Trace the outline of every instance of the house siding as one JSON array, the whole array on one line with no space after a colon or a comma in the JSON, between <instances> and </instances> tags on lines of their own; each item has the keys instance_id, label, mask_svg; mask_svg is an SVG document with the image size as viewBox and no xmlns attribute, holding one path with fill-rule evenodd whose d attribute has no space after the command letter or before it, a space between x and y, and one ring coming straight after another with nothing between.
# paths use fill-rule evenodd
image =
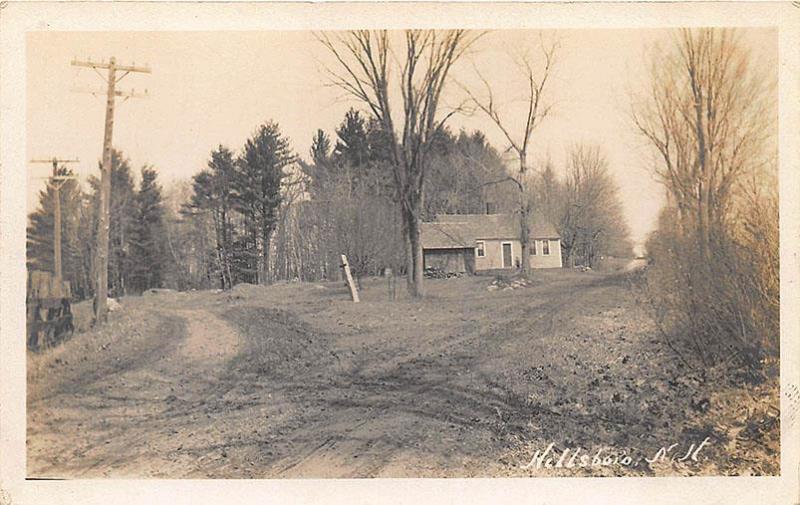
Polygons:
<instances>
[{"instance_id":1,"label":"house siding","mask_svg":"<svg viewBox=\"0 0 800 505\"><path fill-rule=\"evenodd\" d=\"M486 253L485 257L475 257L475 269L479 271L482 270L499 269L503 269L502 246L503 243L511 243L512 251L512 268L515 268L521 257L521 242L518 240L510 239L506 240L502 239L477 239L484 242Z\"/></svg>"},{"instance_id":2,"label":"house siding","mask_svg":"<svg viewBox=\"0 0 800 505\"><path fill-rule=\"evenodd\" d=\"M530 261L531 268L562 268L562 263L560 239L550 239L549 255L542 255L543 248L541 239L536 239L536 255L531 254Z\"/></svg>"},{"instance_id":3,"label":"house siding","mask_svg":"<svg viewBox=\"0 0 800 505\"><path fill-rule=\"evenodd\" d=\"M475 271L498 269L504 268L502 261L502 243L511 243L512 251L512 268L515 268L521 261L521 241L512 239L507 240L499 239L494 239L488 240L478 239L485 243L486 257L475 257ZM531 268L562 268L562 263L561 248L559 239L550 239L550 255L542 255L542 241L537 239L536 249L538 253L535 255L531 254L530 261Z\"/></svg>"}]
</instances>

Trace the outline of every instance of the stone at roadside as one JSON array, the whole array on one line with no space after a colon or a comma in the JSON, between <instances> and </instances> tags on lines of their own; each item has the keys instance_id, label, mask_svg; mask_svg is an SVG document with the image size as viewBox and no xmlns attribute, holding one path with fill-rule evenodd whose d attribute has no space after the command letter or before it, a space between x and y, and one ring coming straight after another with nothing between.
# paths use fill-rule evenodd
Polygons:
<instances>
[{"instance_id":1,"label":"stone at roadside","mask_svg":"<svg viewBox=\"0 0 800 505\"><path fill-rule=\"evenodd\" d=\"M114 312L122 308L121 304L115 299L113 298L107 298L107 307L109 312Z\"/></svg>"}]
</instances>

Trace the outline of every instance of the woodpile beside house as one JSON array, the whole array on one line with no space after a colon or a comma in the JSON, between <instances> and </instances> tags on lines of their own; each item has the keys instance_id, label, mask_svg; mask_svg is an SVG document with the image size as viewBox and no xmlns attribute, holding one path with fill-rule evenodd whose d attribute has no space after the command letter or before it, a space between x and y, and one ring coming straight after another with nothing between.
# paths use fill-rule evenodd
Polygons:
<instances>
[{"instance_id":1,"label":"woodpile beside house","mask_svg":"<svg viewBox=\"0 0 800 505\"><path fill-rule=\"evenodd\" d=\"M448 271L444 269L435 267L426 267L424 270L424 275L426 278L439 279L446 279L460 277L464 276L464 272L458 272Z\"/></svg>"}]
</instances>

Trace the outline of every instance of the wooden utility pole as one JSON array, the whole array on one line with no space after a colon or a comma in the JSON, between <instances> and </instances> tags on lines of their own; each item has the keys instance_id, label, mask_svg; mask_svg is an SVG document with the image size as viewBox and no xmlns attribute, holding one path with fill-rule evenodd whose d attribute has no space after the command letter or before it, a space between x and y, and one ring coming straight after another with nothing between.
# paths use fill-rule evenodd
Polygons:
<instances>
[{"instance_id":1,"label":"wooden utility pole","mask_svg":"<svg viewBox=\"0 0 800 505\"><path fill-rule=\"evenodd\" d=\"M118 65L115 58L111 57L108 63L103 62L81 61L73 59L71 63L74 66L87 67L95 70L102 69L108 69L106 95L107 99L105 119L100 191L100 211L98 224L97 250L95 259L96 273L95 300L95 322L102 322L106 321L107 309L108 268L109 245L110 205L112 156L112 139L114 119L115 99L118 95L127 98L139 96L134 93L125 93L116 90L116 84L131 72L150 73L149 67L137 67L133 65ZM118 78L117 72L125 72Z\"/></svg>"},{"instance_id":2,"label":"wooden utility pole","mask_svg":"<svg viewBox=\"0 0 800 505\"><path fill-rule=\"evenodd\" d=\"M78 159L60 159L54 157L51 159L32 159L30 163L52 163L52 175L50 179L53 183L54 193L54 274L58 283L63 280L62 270L61 235L61 213L60 190L67 180L73 180L78 178L75 176L58 174L58 168L59 164L70 163L75 163L79 161Z\"/></svg>"}]
</instances>

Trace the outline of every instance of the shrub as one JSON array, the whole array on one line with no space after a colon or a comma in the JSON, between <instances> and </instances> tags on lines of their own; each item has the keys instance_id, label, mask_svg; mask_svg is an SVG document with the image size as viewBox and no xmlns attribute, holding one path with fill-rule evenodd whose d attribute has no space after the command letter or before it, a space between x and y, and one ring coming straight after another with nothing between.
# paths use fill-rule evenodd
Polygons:
<instances>
[{"instance_id":1,"label":"shrub","mask_svg":"<svg viewBox=\"0 0 800 505\"><path fill-rule=\"evenodd\" d=\"M755 194L736 219L715 225L711 231L708 252L704 251L696 233L680 225L674 210L664 211L657 232L652 235L647 246L651 261L644 280L654 317L662 336L690 367L706 367L730 365L739 371L773 374L776 370L779 347L779 274L777 198Z\"/></svg>"}]
</instances>

